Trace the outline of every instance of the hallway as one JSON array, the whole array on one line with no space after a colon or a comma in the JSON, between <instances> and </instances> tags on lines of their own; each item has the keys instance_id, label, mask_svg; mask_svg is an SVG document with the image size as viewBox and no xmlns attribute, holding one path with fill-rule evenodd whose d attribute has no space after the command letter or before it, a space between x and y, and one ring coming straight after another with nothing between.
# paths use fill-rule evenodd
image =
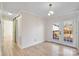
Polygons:
<instances>
[{"instance_id":1,"label":"hallway","mask_svg":"<svg viewBox=\"0 0 79 59\"><path fill-rule=\"evenodd\" d=\"M9 50L5 50L7 51L6 55L13 56L73 56L78 55L75 53L77 53L76 49L64 46L53 43L44 42L39 44L38 44L34 46L22 49L21 49L15 45L14 49L13 47L11 51L11 47ZM9 48L8 46L6 49Z\"/></svg>"}]
</instances>

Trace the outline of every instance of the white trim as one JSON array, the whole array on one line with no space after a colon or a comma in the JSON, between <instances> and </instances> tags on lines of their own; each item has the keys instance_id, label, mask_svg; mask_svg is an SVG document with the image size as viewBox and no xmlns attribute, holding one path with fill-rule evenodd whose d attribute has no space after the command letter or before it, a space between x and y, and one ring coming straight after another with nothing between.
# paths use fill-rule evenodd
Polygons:
<instances>
[{"instance_id":1,"label":"white trim","mask_svg":"<svg viewBox=\"0 0 79 59\"><path fill-rule=\"evenodd\" d=\"M44 42L44 40L38 42L34 42L34 43L27 46L23 46L22 49L34 46L34 45Z\"/></svg>"}]
</instances>

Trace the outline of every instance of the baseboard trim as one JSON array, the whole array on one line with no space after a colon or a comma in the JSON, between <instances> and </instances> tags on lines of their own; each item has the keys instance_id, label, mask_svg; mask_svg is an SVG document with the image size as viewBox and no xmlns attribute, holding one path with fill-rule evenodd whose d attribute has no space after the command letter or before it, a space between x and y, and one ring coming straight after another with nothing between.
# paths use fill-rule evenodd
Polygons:
<instances>
[{"instance_id":1,"label":"baseboard trim","mask_svg":"<svg viewBox=\"0 0 79 59\"><path fill-rule=\"evenodd\" d=\"M38 41L40 42L36 42L27 46L23 47L22 48L22 49L31 47L37 44L44 42L45 41Z\"/></svg>"},{"instance_id":2,"label":"baseboard trim","mask_svg":"<svg viewBox=\"0 0 79 59\"><path fill-rule=\"evenodd\" d=\"M64 44L58 43L57 42L45 41L46 42L52 43L64 46L70 47L76 49L78 48L70 46Z\"/></svg>"}]
</instances>

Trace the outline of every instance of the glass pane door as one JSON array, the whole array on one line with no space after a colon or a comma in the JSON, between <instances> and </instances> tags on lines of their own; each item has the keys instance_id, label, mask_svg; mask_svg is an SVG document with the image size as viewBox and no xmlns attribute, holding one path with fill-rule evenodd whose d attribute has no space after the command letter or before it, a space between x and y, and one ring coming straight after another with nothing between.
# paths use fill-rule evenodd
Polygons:
<instances>
[{"instance_id":1,"label":"glass pane door","mask_svg":"<svg viewBox=\"0 0 79 59\"><path fill-rule=\"evenodd\" d=\"M67 22L65 23L64 24L64 42L71 43L73 43L73 27L71 22Z\"/></svg>"},{"instance_id":2,"label":"glass pane door","mask_svg":"<svg viewBox=\"0 0 79 59\"><path fill-rule=\"evenodd\" d=\"M53 32L53 40L59 40L60 36L60 32L59 25L55 24L53 24L53 30L52 28Z\"/></svg>"}]
</instances>

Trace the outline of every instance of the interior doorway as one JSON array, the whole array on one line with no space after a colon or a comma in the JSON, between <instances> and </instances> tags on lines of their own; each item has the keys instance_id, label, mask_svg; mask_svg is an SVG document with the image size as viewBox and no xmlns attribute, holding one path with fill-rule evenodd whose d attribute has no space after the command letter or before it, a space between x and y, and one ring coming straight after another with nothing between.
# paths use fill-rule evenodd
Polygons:
<instances>
[{"instance_id":1,"label":"interior doorway","mask_svg":"<svg viewBox=\"0 0 79 59\"><path fill-rule=\"evenodd\" d=\"M18 43L17 42L16 37L16 22L17 24L16 16L13 20L13 32L14 40L14 44Z\"/></svg>"},{"instance_id":2,"label":"interior doorway","mask_svg":"<svg viewBox=\"0 0 79 59\"><path fill-rule=\"evenodd\" d=\"M10 18L10 16L3 15L2 19L2 23L3 33L3 40L2 47L3 45L2 49L3 47L2 55L13 55L13 48L15 47L16 39L16 22L17 24L15 17L14 18Z\"/></svg>"},{"instance_id":3,"label":"interior doorway","mask_svg":"<svg viewBox=\"0 0 79 59\"><path fill-rule=\"evenodd\" d=\"M13 21L9 20L3 20L3 29L4 33L3 31L3 38L4 36L3 41L3 55L12 55L13 42L13 37L14 39L13 32Z\"/></svg>"},{"instance_id":4,"label":"interior doorway","mask_svg":"<svg viewBox=\"0 0 79 59\"><path fill-rule=\"evenodd\" d=\"M2 55L12 55L13 53L13 51L12 51L15 46L15 44L18 44L19 45L21 41L21 37L20 32L21 28L20 30L21 25L21 21L20 21L22 17L20 15L18 16L13 16L2 14L2 19L1 23L2 29L2 38L3 36L2 43L2 48L3 52L2 50Z\"/></svg>"},{"instance_id":5,"label":"interior doorway","mask_svg":"<svg viewBox=\"0 0 79 59\"><path fill-rule=\"evenodd\" d=\"M21 19L22 21L22 17L23 16L19 15L13 19L13 32L14 40L14 44L18 45L19 47L21 43L21 33L22 35L21 30L22 24L20 23L22 23Z\"/></svg>"}]
</instances>

